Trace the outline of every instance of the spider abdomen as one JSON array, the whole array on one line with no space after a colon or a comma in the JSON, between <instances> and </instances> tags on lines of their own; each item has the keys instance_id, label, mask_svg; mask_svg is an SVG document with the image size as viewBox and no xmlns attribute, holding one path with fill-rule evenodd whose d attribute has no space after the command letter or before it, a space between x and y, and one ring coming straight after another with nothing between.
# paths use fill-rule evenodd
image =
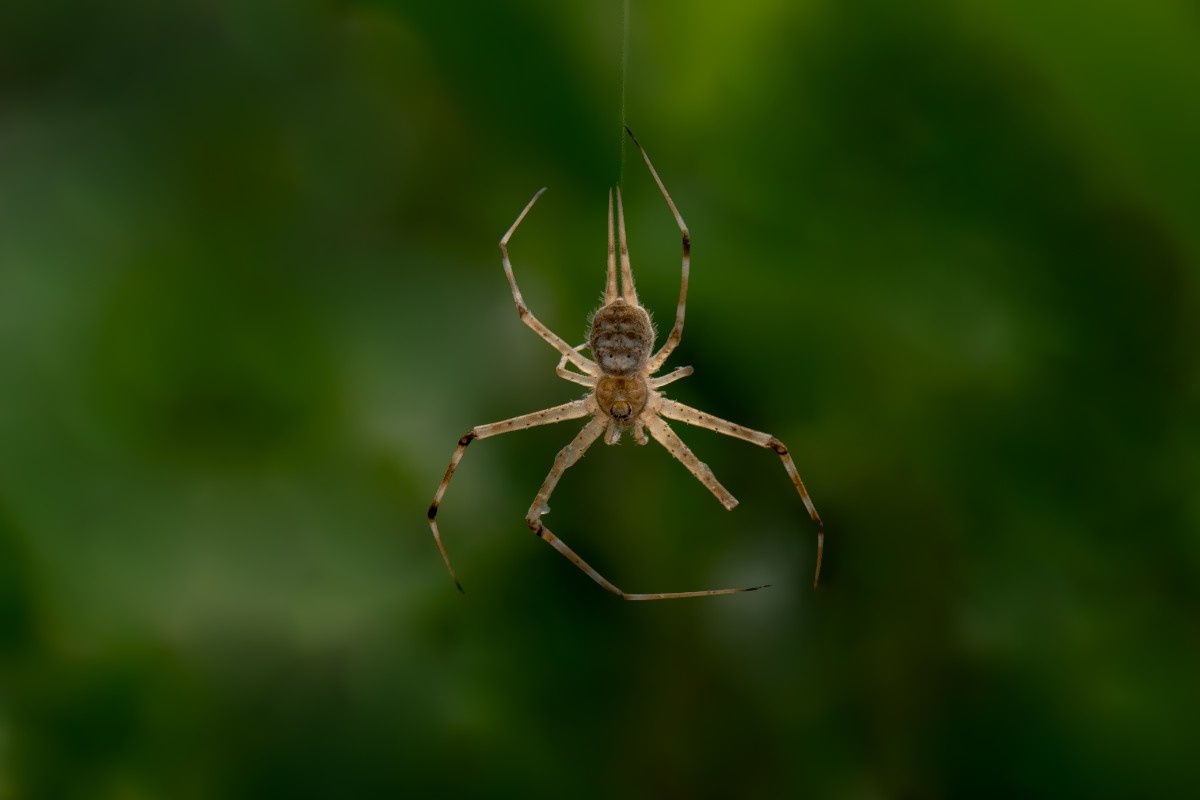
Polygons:
<instances>
[{"instance_id":1,"label":"spider abdomen","mask_svg":"<svg viewBox=\"0 0 1200 800\"><path fill-rule=\"evenodd\" d=\"M629 305L619 299L598 310L593 319L588 343L597 363L603 372L608 375L627 376L637 373L645 364L649 357L654 342L654 331L648 314L641 307Z\"/></svg>"}]
</instances>

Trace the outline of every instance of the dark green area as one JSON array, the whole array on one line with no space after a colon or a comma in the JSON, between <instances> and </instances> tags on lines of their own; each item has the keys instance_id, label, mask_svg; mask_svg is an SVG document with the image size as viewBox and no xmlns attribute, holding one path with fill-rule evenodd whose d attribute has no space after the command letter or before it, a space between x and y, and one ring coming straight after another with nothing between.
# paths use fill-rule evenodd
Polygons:
<instances>
[{"instance_id":1,"label":"dark green area","mask_svg":"<svg viewBox=\"0 0 1200 800\"><path fill-rule=\"evenodd\" d=\"M668 329L678 287L678 230L621 126L621 1L567 3L12 2L0 9L0 798L502 797L1184 797L1200 792L1194 758L1200 667L1200 18L1189 3L878 2L632 3L625 118L648 150L694 235L692 288L683 343L669 364L697 368L671 396L778 436L789 445L829 530L822 587L811 590L815 531L773 453L702 430L675 428L742 503L729 514L658 446L595 447L558 487L547 524L626 590L665 591L772 583L753 595L653 604L622 604L529 534L521 518L574 422L477 443L470 449L438 517L467 594L455 592L429 535L424 513L457 438L472 426L568 401L580 392L552 375L557 357L515 315L495 243L536 189L550 187L510 244L526 300L548 325L576 343L603 287L605 191L621 180L641 297Z\"/></svg>"}]
</instances>

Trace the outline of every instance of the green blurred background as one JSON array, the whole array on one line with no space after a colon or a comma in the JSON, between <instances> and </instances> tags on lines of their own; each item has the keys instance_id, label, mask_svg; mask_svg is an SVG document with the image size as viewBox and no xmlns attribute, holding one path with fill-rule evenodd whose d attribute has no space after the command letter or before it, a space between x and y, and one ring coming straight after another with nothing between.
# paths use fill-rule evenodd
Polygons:
<instances>
[{"instance_id":1,"label":"green blurred background","mask_svg":"<svg viewBox=\"0 0 1200 800\"><path fill-rule=\"evenodd\" d=\"M439 518L468 595L457 594L430 539L424 513L458 436L472 426L567 401L580 391L552 375L557 355L517 320L495 243L537 187L550 187L510 245L529 305L562 336L578 342L603 287L606 188L622 180L641 298L668 327L678 286L678 230L621 131L622 2L7 1L0 11L0 798L781 797L1181 796L1200 789L1194 761L1200 697L1200 325L1200 11L1194 2L852 1L631 2L625 109L695 237L688 326L672 364L697 367L671 396L787 441L829 529L822 587L811 591L815 531L773 454L705 431L677 429L743 504L730 514L658 446L596 447L560 484L548 524L626 590L667 591L769 582L772 588L745 596L653 604L622 604L528 534L522 515L575 422L487 441L470 449Z\"/></svg>"}]
</instances>

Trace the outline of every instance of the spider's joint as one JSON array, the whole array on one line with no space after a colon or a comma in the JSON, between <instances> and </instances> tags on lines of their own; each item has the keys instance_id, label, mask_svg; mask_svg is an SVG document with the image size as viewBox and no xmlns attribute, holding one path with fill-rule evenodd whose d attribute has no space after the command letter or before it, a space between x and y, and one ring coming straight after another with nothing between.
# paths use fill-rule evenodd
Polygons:
<instances>
[{"instance_id":1,"label":"spider's joint","mask_svg":"<svg viewBox=\"0 0 1200 800\"><path fill-rule=\"evenodd\" d=\"M471 443L477 436L476 431L472 430L468 432L468 433L461 437L458 444L462 447L468 447Z\"/></svg>"},{"instance_id":2,"label":"spider's joint","mask_svg":"<svg viewBox=\"0 0 1200 800\"><path fill-rule=\"evenodd\" d=\"M768 446L780 456L786 456L789 452L787 448L778 438L773 437L768 441Z\"/></svg>"},{"instance_id":3,"label":"spider's joint","mask_svg":"<svg viewBox=\"0 0 1200 800\"><path fill-rule=\"evenodd\" d=\"M537 535L541 535L539 531L541 527L540 517L550 513L550 508L547 504L543 503L539 506L535 505L530 507L527 513L525 520L527 524Z\"/></svg>"}]
</instances>

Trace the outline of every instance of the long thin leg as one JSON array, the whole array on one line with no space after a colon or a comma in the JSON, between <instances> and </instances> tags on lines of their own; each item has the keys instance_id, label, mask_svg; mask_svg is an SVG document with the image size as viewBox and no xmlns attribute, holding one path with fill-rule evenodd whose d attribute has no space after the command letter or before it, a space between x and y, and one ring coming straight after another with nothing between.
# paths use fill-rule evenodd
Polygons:
<instances>
[{"instance_id":1,"label":"long thin leg","mask_svg":"<svg viewBox=\"0 0 1200 800\"><path fill-rule=\"evenodd\" d=\"M589 405L590 398L583 398L562 405L498 422L476 427L460 438L444 476L436 491L427 515L432 534L450 575L461 593L463 588L451 564L441 538L436 519L442 498L467 448L473 441L510 432L584 417L593 412L593 408Z\"/></svg>"},{"instance_id":2,"label":"long thin leg","mask_svg":"<svg viewBox=\"0 0 1200 800\"><path fill-rule=\"evenodd\" d=\"M613 200L613 192L610 188L608 198L608 208L607 227L608 241L607 274L606 288L604 301L605 305L610 304L618 298L619 294L618 288L614 231Z\"/></svg>"},{"instance_id":3,"label":"long thin leg","mask_svg":"<svg viewBox=\"0 0 1200 800\"><path fill-rule=\"evenodd\" d=\"M661 398L659 410L663 417L701 427L773 450L780 457L784 467L797 490L810 516L818 527L818 544L814 582L814 587L818 585L823 555L824 539L823 523L811 500L787 447L776 437L722 419L666 398Z\"/></svg>"},{"instance_id":4,"label":"long thin leg","mask_svg":"<svg viewBox=\"0 0 1200 800\"><path fill-rule=\"evenodd\" d=\"M545 190L544 186L532 198L502 238L499 244L502 254L503 267L510 286L518 314L522 321L548 343L584 371L592 373L596 367L593 363L572 349L570 345L536 318L527 307L516 282L507 249L507 243L521 222Z\"/></svg>"},{"instance_id":5,"label":"long thin leg","mask_svg":"<svg viewBox=\"0 0 1200 800\"><path fill-rule=\"evenodd\" d=\"M559 451L547 476L532 503L527 514L526 521L536 534L541 516L549 512L548 501L564 472L578 461L586 451L604 431L609 422L608 416L598 413L579 433L572 441Z\"/></svg>"},{"instance_id":6,"label":"long thin leg","mask_svg":"<svg viewBox=\"0 0 1200 800\"><path fill-rule=\"evenodd\" d=\"M639 305L632 273L628 249L624 216L620 186L616 186L616 193L618 236L618 242L620 257L622 288L622 297L627 304L634 306Z\"/></svg>"},{"instance_id":7,"label":"long thin leg","mask_svg":"<svg viewBox=\"0 0 1200 800\"><path fill-rule=\"evenodd\" d=\"M626 127L627 132L641 153L646 164L676 220L682 234L682 262L681 285L675 322L663 346L648 362L649 372L653 373L659 369L680 342L684 322L690 267L690 253L691 241L688 229L648 156L632 132Z\"/></svg>"},{"instance_id":8,"label":"long thin leg","mask_svg":"<svg viewBox=\"0 0 1200 800\"><path fill-rule=\"evenodd\" d=\"M608 423L607 417L597 415L571 442L558 453L551 469L531 505L526 518L526 522L534 534L548 543L606 590L627 600L634 601L686 598L730 594L762 588L758 587L667 593L633 594L625 592L604 577L547 528L540 518L549 512L549 499L565 471L576 463L590 446L598 439Z\"/></svg>"},{"instance_id":9,"label":"long thin leg","mask_svg":"<svg viewBox=\"0 0 1200 800\"><path fill-rule=\"evenodd\" d=\"M646 415L645 422L651 436L666 448L670 454L682 463L699 481L705 485L728 511L737 506L738 502L732 495L717 479L708 465L700 461L690 449L674 432L663 419L655 415Z\"/></svg>"}]
</instances>

